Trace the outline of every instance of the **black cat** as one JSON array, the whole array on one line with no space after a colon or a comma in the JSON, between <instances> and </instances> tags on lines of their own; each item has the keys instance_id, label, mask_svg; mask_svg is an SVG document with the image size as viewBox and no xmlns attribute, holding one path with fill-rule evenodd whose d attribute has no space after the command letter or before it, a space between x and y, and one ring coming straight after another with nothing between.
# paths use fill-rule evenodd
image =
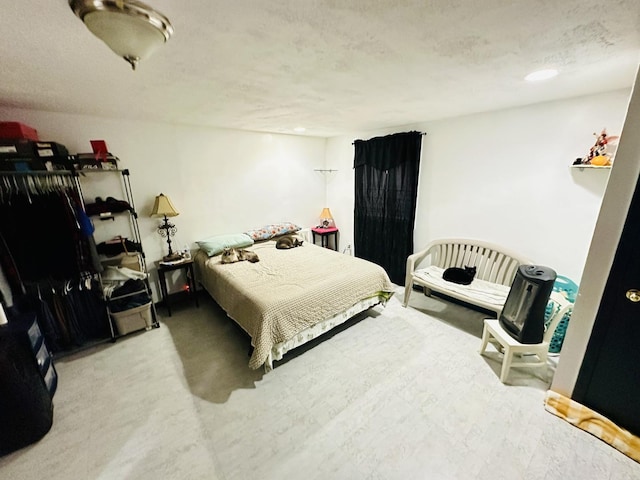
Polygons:
<instances>
[{"instance_id":1,"label":"black cat","mask_svg":"<svg viewBox=\"0 0 640 480\"><path fill-rule=\"evenodd\" d=\"M443 276L442 278L446 281L452 282L457 284L468 285L471 283L476 273L476 267L471 267L465 266L464 268L452 267L448 268L443 272Z\"/></svg>"}]
</instances>

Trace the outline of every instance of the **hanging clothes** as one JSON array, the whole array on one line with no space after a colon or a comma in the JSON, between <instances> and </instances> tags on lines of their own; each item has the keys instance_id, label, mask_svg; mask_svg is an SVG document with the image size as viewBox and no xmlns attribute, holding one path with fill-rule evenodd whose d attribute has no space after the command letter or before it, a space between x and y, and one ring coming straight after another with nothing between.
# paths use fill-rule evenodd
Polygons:
<instances>
[{"instance_id":1,"label":"hanging clothes","mask_svg":"<svg viewBox=\"0 0 640 480\"><path fill-rule=\"evenodd\" d=\"M52 353L68 350L82 345L88 341L107 338L111 335L107 313L106 304L101 294L101 288L99 282L82 280L78 282L48 280L35 283L27 283L25 287L27 292L16 306L16 311L25 312L31 311L36 313L38 323L45 338L45 342Z\"/></svg>"},{"instance_id":2,"label":"hanging clothes","mask_svg":"<svg viewBox=\"0 0 640 480\"><path fill-rule=\"evenodd\" d=\"M76 213L80 201L67 188L56 191L35 194L27 192L13 190L4 195L0 204L0 233L4 238L23 280L32 281L48 277L59 279L77 278L84 272L96 273L97 264L90 248L90 240L83 232Z\"/></svg>"},{"instance_id":3,"label":"hanging clothes","mask_svg":"<svg viewBox=\"0 0 640 480\"><path fill-rule=\"evenodd\" d=\"M0 175L0 264L16 301L15 311L22 313L28 311L35 312L47 346L53 352L63 351L79 346L92 339L108 338L111 334L106 306L96 274L102 270L93 235L93 225L84 211L78 187L70 177L52 173L51 176L20 176L9 174Z\"/></svg>"},{"instance_id":4,"label":"hanging clothes","mask_svg":"<svg viewBox=\"0 0 640 480\"><path fill-rule=\"evenodd\" d=\"M7 306L12 306L14 297L19 297L25 293L23 283L12 255L1 233L0 234L0 268L1 268L9 288L9 292L4 292L3 296L6 300L10 293L11 299Z\"/></svg>"}]
</instances>

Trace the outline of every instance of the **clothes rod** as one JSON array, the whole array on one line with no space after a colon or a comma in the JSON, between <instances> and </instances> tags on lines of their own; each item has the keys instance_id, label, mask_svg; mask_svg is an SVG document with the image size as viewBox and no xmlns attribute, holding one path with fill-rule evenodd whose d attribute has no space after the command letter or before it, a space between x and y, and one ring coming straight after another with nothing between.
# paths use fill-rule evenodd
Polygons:
<instances>
[{"instance_id":1,"label":"clothes rod","mask_svg":"<svg viewBox=\"0 0 640 480\"><path fill-rule=\"evenodd\" d=\"M54 171L43 171L37 170L39 171L0 171L0 176L62 176L71 176L78 174L74 171L68 171L64 170Z\"/></svg>"}]
</instances>

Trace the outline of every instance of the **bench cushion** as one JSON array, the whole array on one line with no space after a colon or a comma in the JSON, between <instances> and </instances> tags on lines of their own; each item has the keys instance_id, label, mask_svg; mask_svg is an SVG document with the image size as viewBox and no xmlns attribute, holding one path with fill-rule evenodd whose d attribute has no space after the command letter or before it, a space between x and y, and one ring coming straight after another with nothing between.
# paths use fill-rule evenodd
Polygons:
<instances>
[{"instance_id":1,"label":"bench cushion","mask_svg":"<svg viewBox=\"0 0 640 480\"><path fill-rule=\"evenodd\" d=\"M470 285L462 285L446 281L441 277L445 269L435 266L430 266L414 271L414 276L426 283L435 290L445 294L448 292L454 292L461 296L468 297L470 303L489 304L501 307L505 303L510 287L475 278Z\"/></svg>"}]
</instances>

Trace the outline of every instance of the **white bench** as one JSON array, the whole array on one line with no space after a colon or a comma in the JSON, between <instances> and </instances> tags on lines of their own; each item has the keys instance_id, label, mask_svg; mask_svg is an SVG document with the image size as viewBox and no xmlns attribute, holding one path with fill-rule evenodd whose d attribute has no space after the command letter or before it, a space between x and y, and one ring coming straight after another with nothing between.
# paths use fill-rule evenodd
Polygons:
<instances>
[{"instance_id":1,"label":"white bench","mask_svg":"<svg viewBox=\"0 0 640 480\"><path fill-rule=\"evenodd\" d=\"M407 307L414 284L422 286L425 294L429 296L434 291L456 299L494 312L499 317L519 265L533 263L525 257L494 244L477 240L469 239L446 238L432 241L421 251L407 257L404 303ZM442 272L449 267L463 268L465 266L475 266L477 270L474 279L470 285L461 285L442 280Z\"/></svg>"}]
</instances>

